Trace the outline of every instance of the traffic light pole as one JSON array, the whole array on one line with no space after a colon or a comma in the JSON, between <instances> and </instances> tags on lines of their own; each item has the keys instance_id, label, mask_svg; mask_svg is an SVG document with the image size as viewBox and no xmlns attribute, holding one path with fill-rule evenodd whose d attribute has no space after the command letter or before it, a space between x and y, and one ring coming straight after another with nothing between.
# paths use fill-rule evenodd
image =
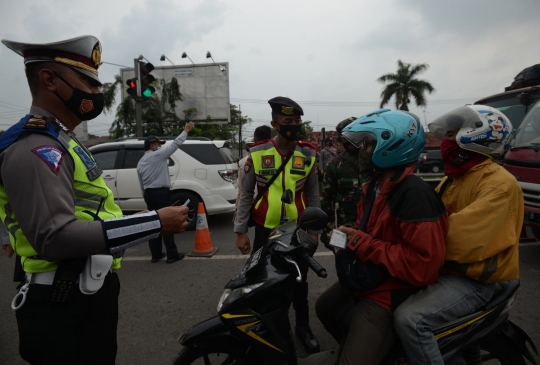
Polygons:
<instances>
[{"instance_id":1,"label":"traffic light pole","mask_svg":"<svg viewBox=\"0 0 540 365\"><path fill-rule=\"evenodd\" d=\"M136 117L136 133L139 138L143 136L142 129L142 119L141 96L141 91L140 68L140 64L138 59L134 59L134 64L135 76L137 79L137 98L135 99Z\"/></svg>"}]
</instances>

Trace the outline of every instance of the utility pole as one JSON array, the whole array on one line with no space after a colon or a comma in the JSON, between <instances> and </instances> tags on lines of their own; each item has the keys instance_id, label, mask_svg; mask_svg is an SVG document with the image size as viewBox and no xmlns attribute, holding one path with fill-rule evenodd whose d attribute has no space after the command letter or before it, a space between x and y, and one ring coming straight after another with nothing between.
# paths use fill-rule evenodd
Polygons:
<instances>
[{"instance_id":1,"label":"utility pole","mask_svg":"<svg viewBox=\"0 0 540 365\"><path fill-rule=\"evenodd\" d=\"M140 64L138 59L134 59L134 66L135 76L137 79L137 98L135 99L136 115L136 123L137 137L141 138L143 134L142 131L142 119L141 96L141 87L140 68Z\"/></svg>"},{"instance_id":2,"label":"utility pole","mask_svg":"<svg viewBox=\"0 0 540 365\"><path fill-rule=\"evenodd\" d=\"M239 159L242 159L243 157L242 138L242 123L241 110L241 106L239 103L239 147L238 145L239 151Z\"/></svg>"},{"instance_id":3,"label":"utility pole","mask_svg":"<svg viewBox=\"0 0 540 365\"><path fill-rule=\"evenodd\" d=\"M424 116L425 128L427 130L428 123L427 122L426 113L426 109L423 109Z\"/></svg>"}]
</instances>

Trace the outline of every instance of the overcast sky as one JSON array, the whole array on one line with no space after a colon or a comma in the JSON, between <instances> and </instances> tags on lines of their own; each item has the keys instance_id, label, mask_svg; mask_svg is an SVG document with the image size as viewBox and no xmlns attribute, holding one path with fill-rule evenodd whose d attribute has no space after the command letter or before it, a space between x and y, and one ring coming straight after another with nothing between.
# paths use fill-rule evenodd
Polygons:
<instances>
[{"instance_id":1,"label":"overcast sky","mask_svg":"<svg viewBox=\"0 0 540 365\"><path fill-rule=\"evenodd\" d=\"M430 82L437 89L428 98L426 112L411 104L410 109L424 121L429 121L449 110L503 90L523 68L540 62L540 49L538 45L540 0L454 0L450 1L422 0L337 1L305 0L300 1L210 0L95 0L90 3L68 0L0 1L0 38L31 43L46 43L88 34L99 37L103 48L102 61L131 66L135 57L142 54L156 66L169 64L158 60L163 53L176 64L189 64L181 55L185 51L195 63L206 63L206 51L210 51L216 62L229 62L231 103L241 105L242 112L255 121L243 133L251 134L256 126L270 122L270 110L266 100L279 95L290 97L304 106L304 120L312 120L315 130L330 129L346 117L361 115L378 108L383 85L375 80L384 73L395 72L398 58L407 63L429 63L430 69L419 77ZM22 58L0 43L0 129L6 129L20 119L32 104L25 78ZM90 133L107 136L113 115L102 115L88 123ZM98 69L103 82L111 81L120 68L105 64ZM357 103L352 106L343 106L338 103Z\"/></svg>"}]
</instances>

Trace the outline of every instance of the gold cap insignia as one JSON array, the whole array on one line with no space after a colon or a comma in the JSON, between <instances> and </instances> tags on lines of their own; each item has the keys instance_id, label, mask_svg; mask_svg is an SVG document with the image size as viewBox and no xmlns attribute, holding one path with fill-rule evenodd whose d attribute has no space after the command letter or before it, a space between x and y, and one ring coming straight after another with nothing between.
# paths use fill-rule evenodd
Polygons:
<instances>
[{"instance_id":1,"label":"gold cap insignia","mask_svg":"<svg viewBox=\"0 0 540 365\"><path fill-rule=\"evenodd\" d=\"M282 106L282 113L285 115L293 115L294 111L294 108L292 107Z\"/></svg>"},{"instance_id":2,"label":"gold cap insignia","mask_svg":"<svg viewBox=\"0 0 540 365\"><path fill-rule=\"evenodd\" d=\"M92 52L92 61L94 62L96 69L101 65L101 52L100 45L98 42L94 47L93 51Z\"/></svg>"}]
</instances>

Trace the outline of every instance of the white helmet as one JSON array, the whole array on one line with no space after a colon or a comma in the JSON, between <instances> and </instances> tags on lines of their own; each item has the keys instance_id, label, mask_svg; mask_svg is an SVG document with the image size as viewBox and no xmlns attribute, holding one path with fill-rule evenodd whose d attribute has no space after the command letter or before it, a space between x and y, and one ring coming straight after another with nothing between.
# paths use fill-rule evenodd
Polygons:
<instances>
[{"instance_id":1,"label":"white helmet","mask_svg":"<svg viewBox=\"0 0 540 365\"><path fill-rule=\"evenodd\" d=\"M468 105L454 110L437 118L431 123L428 124L429 129L435 137L441 140L444 139L448 131L457 131L456 140L458 144L462 149L479 153L492 158L498 158L507 151L513 132L513 128L511 122L503 113L496 109L488 106L480 105Z\"/></svg>"}]
</instances>

